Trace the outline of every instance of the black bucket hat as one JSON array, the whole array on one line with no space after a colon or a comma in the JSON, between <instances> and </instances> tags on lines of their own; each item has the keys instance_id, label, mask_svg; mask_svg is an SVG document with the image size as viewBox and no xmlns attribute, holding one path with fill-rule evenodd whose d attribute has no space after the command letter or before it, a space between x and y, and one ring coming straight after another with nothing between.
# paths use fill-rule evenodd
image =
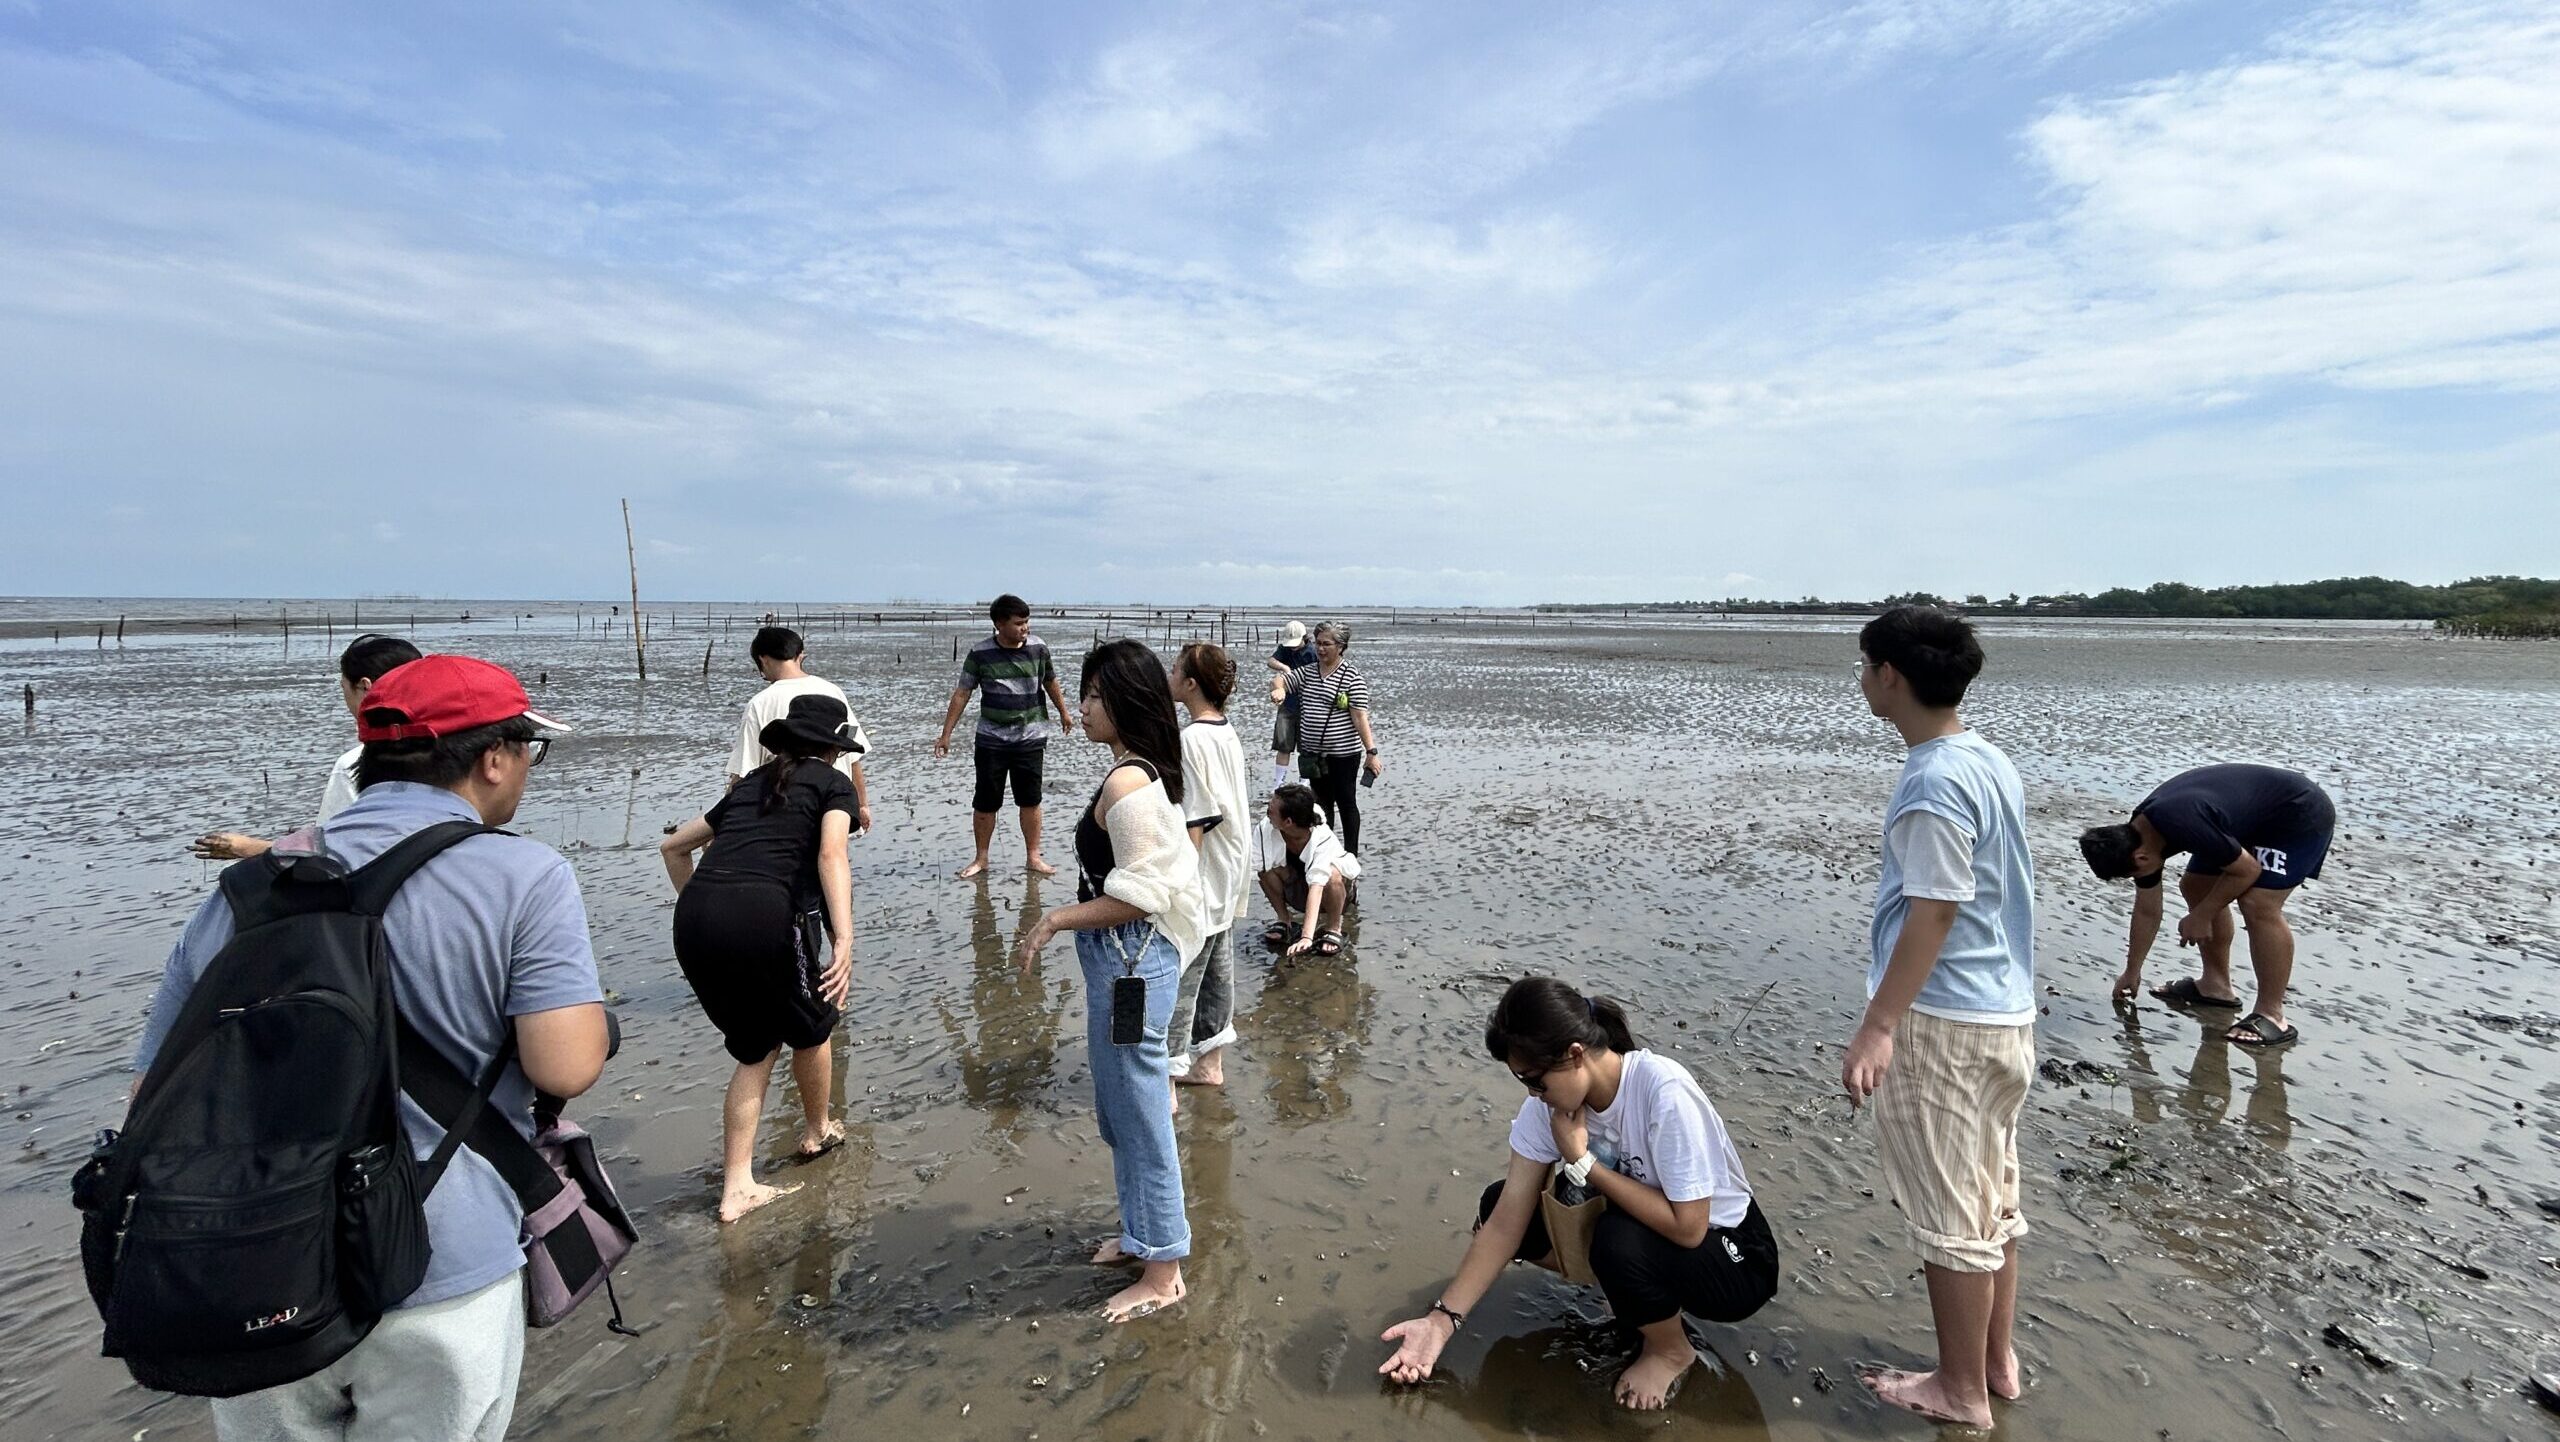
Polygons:
<instances>
[{"instance_id":1,"label":"black bucket hat","mask_svg":"<svg viewBox=\"0 0 2560 1442\"><path fill-rule=\"evenodd\" d=\"M826 748L859 756L866 748L857 740L847 707L834 697L825 695L803 695L792 698L786 716L766 724L758 733L760 743L769 751L803 754Z\"/></svg>"}]
</instances>

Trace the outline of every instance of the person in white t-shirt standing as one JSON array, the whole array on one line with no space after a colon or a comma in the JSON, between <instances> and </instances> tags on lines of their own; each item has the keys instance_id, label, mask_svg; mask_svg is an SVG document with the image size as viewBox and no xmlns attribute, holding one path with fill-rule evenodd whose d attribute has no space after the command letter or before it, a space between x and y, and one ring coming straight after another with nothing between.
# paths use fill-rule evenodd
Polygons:
<instances>
[{"instance_id":1,"label":"person in white t-shirt standing","mask_svg":"<svg viewBox=\"0 0 2560 1442\"><path fill-rule=\"evenodd\" d=\"M368 632L355 638L341 653L338 664L340 697L351 718L358 715L372 685L398 667L421 657L420 649L405 639ZM356 800L355 767L363 752L360 744L343 752L332 766L315 821L326 822ZM273 847L271 841L239 832L213 832L198 838L189 848L194 856L210 860L236 860L263 855Z\"/></svg>"},{"instance_id":2,"label":"person in white t-shirt standing","mask_svg":"<svg viewBox=\"0 0 2560 1442\"><path fill-rule=\"evenodd\" d=\"M1208 911L1201 928L1206 938L1198 956L1186 966L1168 1035L1170 1074L1177 1085L1223 1085L1223 1049L1238 1039L1232 1027L1234 928L1245 913L1251 869L1248 856L1249 781L1242 745L1224 711L1236 680L1236 664L1222 646L1197 641L1182 649L1170 677L1172 696L1190 717L1181 734L1187 824L1197 849Z\"/></svg>"},{"instance_id":3,"label":"person in white t-shirt standing","mask_svg":"<svg viewBox=\"0 0 2560 1442\"><path fill-rule=\"evenodd\" d=\"M1456 1276L1424 1316L1389 1327L1381 1338L1399 1349L1377 1370L1399 1384L1421 1383L1473 1308L1513 1260L1562 1272L1565 1262L1541 1212L1551 1175L1608 1203L1590 1231L1588 1265L1618 1321L1640 1332L1643 1351L1616 1381L1615 1397L1630 1410L1666 1407L1695 1357L1682 1314L1727 1324L1752 1316L1774 1295L1779 1277L1778 1248L1721 1118L1687 1069L1667 1056L1638 1048L1621 1005L1549 978L1528 977L1511 985L1487 1024L1485 1046L1530 1093L1511 1125L1509 1170L1482 1194L1476 1230Z\"/></svg>"},{"instance_id":4,"label":"person in white t-shirt standing","mask_svg":"<svg viewBox=\"0 0 2560 1442\"><path fill-rule=\"evenodd\" d=\"M760 628L750 643L750 659L767 684L742 709L739 731L725 771L730 788L774 759L759 739L765 727L788 716L792 699L805 695L823 695L846 705L853 736L852 748L839 754L834 765L851 780L856 800L855 835L867 833L873 824L867 784L860 757L868 750L868 738L842 689L831 681L808 673L803 666L804 644L800 634L786 626L770 625Z\"/></svg>"}]
</instances>

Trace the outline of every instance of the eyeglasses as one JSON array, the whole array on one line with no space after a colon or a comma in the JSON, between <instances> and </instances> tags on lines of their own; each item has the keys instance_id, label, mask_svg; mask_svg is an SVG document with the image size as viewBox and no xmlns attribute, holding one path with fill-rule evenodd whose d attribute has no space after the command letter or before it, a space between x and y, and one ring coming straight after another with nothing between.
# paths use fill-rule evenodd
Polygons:
<instances>
[{"instance_id":1,"label":"eyeglasses","mask_svg":"<svg viewBox=\"0 0 2560 1442\"><path fill-rule=\"evenodd\" d=\"M539 766L546 756L550 743L549 737L536 737L523 742L528 767Z\"/></svg>"}]
</instances>

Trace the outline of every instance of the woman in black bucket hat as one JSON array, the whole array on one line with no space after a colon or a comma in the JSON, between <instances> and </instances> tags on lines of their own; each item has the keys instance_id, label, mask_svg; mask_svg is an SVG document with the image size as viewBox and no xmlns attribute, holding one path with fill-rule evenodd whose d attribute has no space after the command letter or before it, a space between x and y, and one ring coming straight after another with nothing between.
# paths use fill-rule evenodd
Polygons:
<instances>
[{"instance_id":1,"label":"woman in black bucket hat","mask_svg":"<svg viewBox=\"0 0 2560 1442\"><path fill-rule=\"evenodd\" d=\"M791 1190L758 1183L753 1172L755 1137L774 1062L788 1046L804 1115L797 1153L807 1159L840 1143L843 1126L831 1119L831 1040L848 990L853 939L848 844L858 803L852 784L833 764L840 753L861 750L844 704L829 695L793 697L787 714L763 727L758 738L775 759L740 780L704 814L680 825L659 847L678 894L673 939L679 965L736 1064L724 1104L724 1178L719 1217L727 1223Z\"/></svg>"}]
</instances>

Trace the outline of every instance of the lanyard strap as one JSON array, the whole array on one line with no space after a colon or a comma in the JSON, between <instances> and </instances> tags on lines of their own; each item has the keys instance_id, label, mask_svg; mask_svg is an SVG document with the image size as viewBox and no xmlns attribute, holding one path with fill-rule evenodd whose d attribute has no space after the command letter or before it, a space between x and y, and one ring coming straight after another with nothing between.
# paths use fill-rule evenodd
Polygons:
<instances>
[{"instance_id":1,"label":"lanyard strap","mask_svg":"<svg viewBox=\"0 0 2560 1442\"><path fill-rule=\"evenodd\" d=\"M1107 932L1114 950L1118 952L1124 964L1124 975L1134 976L1140 961L1157 934L1157 927L1150 920L1147 924L1147 937L1139 944L1134 955L1120 943L1120 934L1125 926L1110 927Z\"/></svg>"}]
</instances>

